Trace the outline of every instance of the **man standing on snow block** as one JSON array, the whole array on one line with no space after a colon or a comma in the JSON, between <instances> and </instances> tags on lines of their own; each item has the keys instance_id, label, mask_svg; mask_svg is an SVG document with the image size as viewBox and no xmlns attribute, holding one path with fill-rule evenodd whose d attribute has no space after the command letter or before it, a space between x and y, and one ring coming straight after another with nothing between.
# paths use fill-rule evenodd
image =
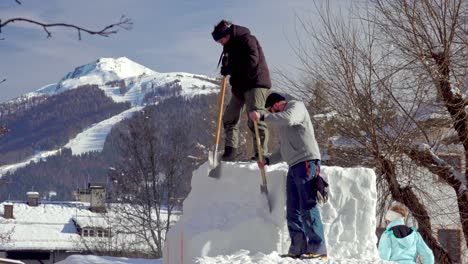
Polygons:
<instances>
[{"instance_id":1,"label":"man standing on snow block","mask_svg":"<svg viewBox=\"0 0 468 264\"><path fill-rule=\"evenodd\" d=\"M308 112L303 102L295 100L287 100L281 95L277 93L271 93L266 100L265 107L269 113L263 114L256 111L249 112L249 118L253 121L260 120L279 125L280 132L280 151L265 158L265 162L257 161L259 167L274 164L285 160L289 166L287 177L287 222L291 243L288 254L283 257L302 258L316 258L327 259L327 252L323 227L317 204L318 200L327 198L326 188L328 184L320 176L320 161L321 157L318 145L314 135L314 129Z\"/></svg>"},{"instance_id":2,"label":"man standing on snow block","mask_svg":"<svg viewBox=\"0 0 468 264\"><path fill-rule=\"evenodd\" d=\"M223 46L221 74L224 76L230 75L230 83L232 87L232 96L223 115L223 122L225 134L225 150L221 160L228 161L232 161L236 160L239 137L239 130L240 116L246 107L248 112L253 111L257 111L261 113L265 112L264 106L271 84L268 67L261 47L256 37L251 34L249 29L241 26L235 25L228 21L222 19L214 28L212 35L213 39ZM267 125L262 120L258 125L263 152L267 153L268 134ZM257 152L253 122L249 120L248 125L252 132L254 148ZM257 160L258 152L252 159Z\"/></svg>"}]
</instances>

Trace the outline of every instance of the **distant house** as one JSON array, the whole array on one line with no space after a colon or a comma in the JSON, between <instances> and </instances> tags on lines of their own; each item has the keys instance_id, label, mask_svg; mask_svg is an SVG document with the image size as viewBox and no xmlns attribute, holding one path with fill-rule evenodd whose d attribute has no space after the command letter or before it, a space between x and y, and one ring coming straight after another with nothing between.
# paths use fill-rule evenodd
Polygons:
<instances>
[{"instance_id":1,"label":"distant house","mask_svg":"<svg viewBox=\"0 0 468 264\"><path fill-rule=\"evenodd\" d=\"M123 250L138 252L138 256L143 256L149 251L148 244L129 232L122 232L118 225L113 220L118 212L106 212L105 191L102 185L94 185L90 184L86 190L78 190L75 194L79 201L61 202L39 201L39 194L35 192L27 192L28 201L11 201L0 203L0 234L7 234L5 241L0 240L0 258L20 260L27 264L32 263L55 263L73 254L80 254L99 253L109 255L116 255ZM123 208L121 205L111 208Z\"/></svg>"}]
</instances>

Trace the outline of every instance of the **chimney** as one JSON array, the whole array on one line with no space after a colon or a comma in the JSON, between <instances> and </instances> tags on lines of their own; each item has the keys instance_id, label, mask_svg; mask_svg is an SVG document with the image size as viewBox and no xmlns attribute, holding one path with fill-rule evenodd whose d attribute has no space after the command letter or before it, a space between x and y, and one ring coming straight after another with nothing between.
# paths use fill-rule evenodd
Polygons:
<instances>
[{"instance_id":1,"label":"chimney","mask_svg":"<svg viewBox=\"0 0 468 264\"><path fill-rule=\"evenodd\" d=\"M38 206L39 197L39 193L37 192L27 192L27 197L28 199L27 204L30 206L34 207Z\"/></svg>"},{"instance_id":2,"label":"chimney","mask_svg":"<svg viewBox=\"0 0 468 264\"><path fill-rule=\"evenodd\" d=\"M105 209L106 203L106 191L104 185L104 184L89 183L88 188L90 191L90 210L93 212L106 212L106 207Z\"/></svg>"},{"instance_id":3,"label":"chimney","mask_svg":"<svg viewBox=\"0 0 468 264\"><path fill-rule=\"evenodd\" d=\"M84 202L89 203L90 203L90 191L88 188L84 189L82 189L78 188L76 192L75 190L73 193L73 195L76 201Z\"/></svg>"},{"instance_id":4,"label":"chimney","mask_svg":"<svg viewBox=\"0 0 468 264\"><path fill-rule=\"evenodd\" d=\"M13 214L13 204L9 203L4 203L4 218L7 219L14 219Z\"/></svg>"}]
</instances>

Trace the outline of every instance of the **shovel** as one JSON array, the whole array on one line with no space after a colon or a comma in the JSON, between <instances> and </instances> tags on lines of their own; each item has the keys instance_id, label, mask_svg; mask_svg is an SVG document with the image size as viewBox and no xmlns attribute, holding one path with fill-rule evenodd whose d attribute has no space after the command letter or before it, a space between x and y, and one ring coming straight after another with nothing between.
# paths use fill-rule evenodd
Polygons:
<instances>
[{"instance_id":1,"label":"shovel","mask_svg":"<svg viewBox=\"0 0 468 264\"><path fill-rule=\"evenodd\" d=\"M220 167L218 153L217 155L219 145L220 137L221 127L223 112L225 94L226 88L227 78L228 77L224 76L222 82L221 94L220 99L218 114L217 127L215 141L214 152L210 151L209 152L208 156L209 166L209 171L208 175L213 178L220 178Z\"/></svg>"},{"instance_id":2,"label":"shovel","mask_svg":"<svg viewBox=\"0 0 468 264\"><path fill-rule=\"evenodd\" d=\"M260 190L263 195L264 193L267 200L269 211L271 214L272 210L272 204L269 198L266 176L265 168L263 167L259 167L259 168L261 172L261 176L262 182L260 186ZM264 162L263 157L263 152L260 140L257 121L253 121L254 125L255 135L259 161Z\"/></svg>"}]
</instances>

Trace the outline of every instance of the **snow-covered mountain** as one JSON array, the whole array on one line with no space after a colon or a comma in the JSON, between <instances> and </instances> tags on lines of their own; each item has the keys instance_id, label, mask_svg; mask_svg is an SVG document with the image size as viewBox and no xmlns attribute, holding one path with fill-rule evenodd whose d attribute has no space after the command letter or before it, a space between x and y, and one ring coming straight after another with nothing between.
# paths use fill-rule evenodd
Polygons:
<instances>
[{"instance_id":1,"label":"snow-covered mountain","mask_svg":"<svg viewBox=\"0 0 468 264\"><path fill-rule=\"evenodd\" d=\"M88 64L80 66L71 71L57 83L45 86L38 90L24 95L26 98L43 95L51 96L85 85L97 85L110 97L117 102L129 102L133 105L141 105L146 94L151 93L161 87L180 85L182 89L181 95L186 96L192 96L198 94L205 94L215 92L218 86L215 79L207 76L181 72L161 73L152 70L125 57L118 58L102 58Z\"/></svg>"},{"instance_id":2,"label":"snow-covered mountain","mask_svg":"<svg viewBox=\"0 0 468 264\"><path fill-rule=\"evenodd\" d=\"M12 172L17 169L28 165L31 161L36 162L40 160L44 160L47 156L54 155L62 148L70 148L75 156L91 151L101 151L105 140L112 127L124 119L131 117L133 113L140 111L145 105L157 103L157 98L163 98L174 95L188 97L203 94L215 93L219 91L219 86L215 78L202 75L181 72L161 73L152 70L125 57L119 58L101 58L93 62L78 67L64 76L58 83L47 85L36 91L29 93L9 102L9 104L40 96L50 97L87 85L95 85L116 103L127 102L131 103L131 108L92 125L77 135L59 149L53 149L37 151L34 155L18 163L0 166L0 177L9 171Z\"/></svg>"}]
</instances>

